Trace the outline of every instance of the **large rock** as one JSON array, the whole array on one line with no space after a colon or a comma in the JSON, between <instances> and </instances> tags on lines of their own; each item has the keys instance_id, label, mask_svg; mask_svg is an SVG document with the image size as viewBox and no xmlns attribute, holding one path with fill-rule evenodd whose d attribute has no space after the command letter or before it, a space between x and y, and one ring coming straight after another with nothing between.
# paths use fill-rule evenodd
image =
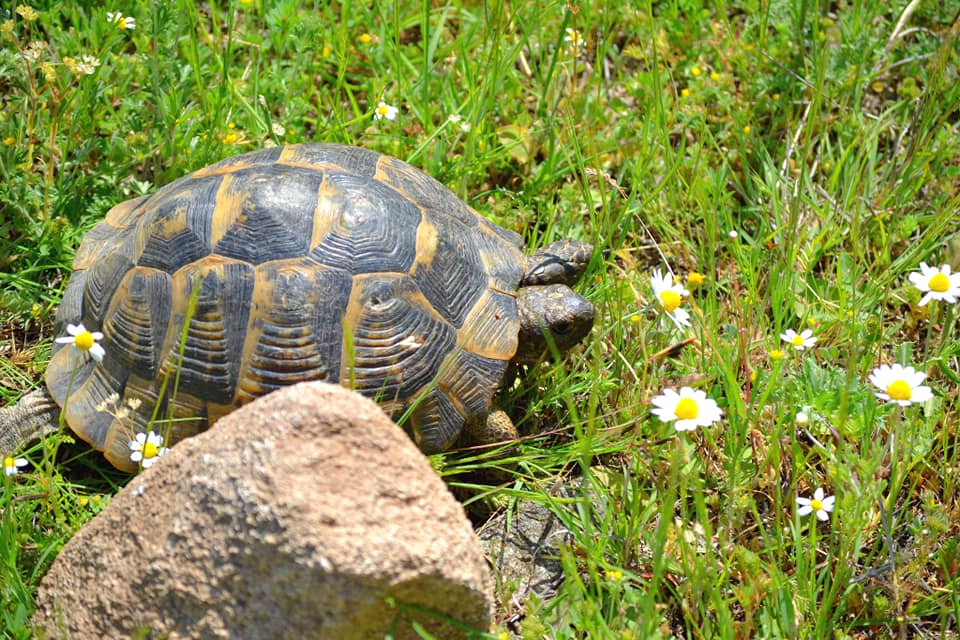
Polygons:
<instances>
[{"instance_id":1,"label":"large rock","mask_svg":"<svg viewBox=\"0 0 960 640\"><path fill-rule=\"evenodd\" d=\"M439 639L464 636L445 616L478 630L488 631L492 609L491 578L474 534L462 510L410 439L372 402L342 388L321 383L305 383L269 394L226 417L206 432L182 442L128 485L64 547L40 586L34 623L50 637L121 638L147 628L145 637L186 638L303 638L372 639L393 631L395 638L418 638L409 622L413 618Z\"/></svg>"}]
</instances>

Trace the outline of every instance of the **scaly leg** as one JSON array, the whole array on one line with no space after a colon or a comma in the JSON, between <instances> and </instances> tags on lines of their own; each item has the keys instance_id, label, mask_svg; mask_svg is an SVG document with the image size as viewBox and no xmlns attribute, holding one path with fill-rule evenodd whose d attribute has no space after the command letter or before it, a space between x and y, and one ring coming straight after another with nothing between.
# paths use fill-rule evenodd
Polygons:
<instances>
[{"instance_id":1,"label":"scaly leg","mask_svg":"<svg viewBox=\"0 0 960 640\"><path fill-rule=\"evenodd\" d=\"M56 430L58 426L60 408L44 388L25 394L15 405L0 409L0 453L7 454L21 450L27 445Z\"/></svg>"}]
</instances>

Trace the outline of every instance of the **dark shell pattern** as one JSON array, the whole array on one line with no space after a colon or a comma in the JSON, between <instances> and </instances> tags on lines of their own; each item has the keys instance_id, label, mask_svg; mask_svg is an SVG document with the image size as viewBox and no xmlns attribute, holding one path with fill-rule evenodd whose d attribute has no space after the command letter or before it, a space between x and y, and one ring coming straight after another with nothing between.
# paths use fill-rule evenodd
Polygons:
<instances>
[{"instance_id":1,"label":"dark shell pattern","mask_svg":"<svg viewBox=\"0 0 960 640\"><path fill-rule=\"evenodd\" d=\"M365 149L329 144L301 144L240 155L187 175L149 196L118 204L82 241L57 319L60 335L69 322L102 331L106 355L101 364L57 344L46 373L47 385L74 431L119 467L132 470L128 442L152 423L173 442L202 430L240 405L280 387L311 379L338 382L377 400L394 418L406 414L408 428L424 452L442 451L452 445L468 421L483 420L489 412L493 394L517 348L518 316L515 294L521 277L521 237L486 221L439 182L403 162ZM141 405L122 420L97 408L115 392L122 407L136 397Z\"/></svg>"}]
</instances>

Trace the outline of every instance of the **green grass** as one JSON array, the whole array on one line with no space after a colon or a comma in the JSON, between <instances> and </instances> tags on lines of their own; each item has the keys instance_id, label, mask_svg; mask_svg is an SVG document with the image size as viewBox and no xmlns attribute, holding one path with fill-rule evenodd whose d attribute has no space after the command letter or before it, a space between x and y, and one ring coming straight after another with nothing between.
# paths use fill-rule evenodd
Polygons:
<instances>
[{"instance_id":1,"label":"green grass","mask_svg":"<svg viewBox=\"0 0 960 640\"><path fill-rule=\"evenodd\" d=\"M405 159L439 179L491 220L522 233L531 247L567 236L589 240L606 249L578 288L599 307L598 325L581 350L532 370L502 394L503 404L526 433L550 432L520 443L510 483L480 492L488 504L524 497L547 503L575 534L562 556L566 578L554 600L526 602L521 625L509 629L525 638L958 637L960 580L958 309L940 301L923 307L907 276L921 261L960 269L960 18L948 3L919 3L898 29L903 3L783 1L624 3L310 3L258 0L209 5L177 0L168 3L126 2L100 10L80 3L40 2L31 21L4 4L0 62L0 394L7 403L38 383L49 350L53 316L79 239L111 206L231 154L287 142L334 141L361 145ZM0 626L9 638L26 638L36 585L61 546L125 482L99 456L59 436L25 453L34 466L4 481L0 499ZM714 427L679 434L650 414L650 398L682 384L702 389L724 409L724 419ZM903 409L877 401L867 377L875 366L896 361L926 371L934 400ZM682 334L660 315L648 281L653 267L706 276L686 302L694 327ZM577 474L613 507L596 511L589 500L559 501L551 493L560 472ZM796 499L821 486L838 499L829 523L796 516ZM452 486L467 485L466 470L498 463L456 454L435 461ZM809 351L788 350L777 337L787 328L812 328L819 342ZM136 18L136 29L120 31L106 21L107 8ZM372 119L379 100L400 108L396 121ZM76 66L86 54L100 61L89 76ZM584 34L582 50L565 41L567 27ZM63 443L55 464L43 450ZM664 352L686 336L692 344ZM794 424L801 409L811 422Z\"/></svg>"}]
</instances>

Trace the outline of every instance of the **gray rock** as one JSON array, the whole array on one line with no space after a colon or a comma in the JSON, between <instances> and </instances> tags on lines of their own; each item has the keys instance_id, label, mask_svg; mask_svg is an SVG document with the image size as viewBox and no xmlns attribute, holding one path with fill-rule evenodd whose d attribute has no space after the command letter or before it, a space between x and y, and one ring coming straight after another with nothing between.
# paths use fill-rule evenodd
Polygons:
<instances>
[{"instance_id":1,"label":"gray rock","mask_svg":"<svg viewBox=\"0 0 960 640\"><path fill-rule=\"evenodd\" d=\"M526 498L519 498L506 509L492 516L477 532L484 550L494 570L498 594L510 594L509 602L501 602L500 617L511 623L525 616L528 597L533 596L541 602L549 601L562 585L566 576L561 561L563 550L574 545L577 537L584 537L580 531L576 537L568 526L578 530L586 526L597 535L610 535L606 519L612 508L608 496L592 487L592 482L581 478L557 478L549 495L553 497L546 503ZM584 518L590 518L589 524L584 522Z\"/></svg>"},{"instance_id":2,"label":"gray rock","mask_svg":"<svg viewBox=\"0 0 960 640\"><path fill-rule=\"evenodd\" d=\"M314 382L283 389L241 408L204 433L183 441L133 480L65 546L40 586L34 624L51 638L127 637L146 629L145 638L306 638L371 639L392 632L395 638L416 638L409 620L415 620L439 639L465 636L449 618L477 630L488 631L492 612L491 579L482 552L462 509L409 438L370 401L337 386Z\"/></svg>"},{"instance_id":3,"label":"gray rock","mask_svg":"<svg viewBox=\"0 0 960 640\"><path fill-rule=\"evenodd\" d=\"M553 596L563 578L563 571L560 559L561 546L570 543L573 536L556 513L541 503L527 499L520 499L509 508L491 517L477 532L484 550L494 570L499 587L496 591L512 593L512 608L518 608L528 595L533 594L544 601ZM572 490L564 487L563 494L573 494Z\"/></svg>"}]
</instances>

